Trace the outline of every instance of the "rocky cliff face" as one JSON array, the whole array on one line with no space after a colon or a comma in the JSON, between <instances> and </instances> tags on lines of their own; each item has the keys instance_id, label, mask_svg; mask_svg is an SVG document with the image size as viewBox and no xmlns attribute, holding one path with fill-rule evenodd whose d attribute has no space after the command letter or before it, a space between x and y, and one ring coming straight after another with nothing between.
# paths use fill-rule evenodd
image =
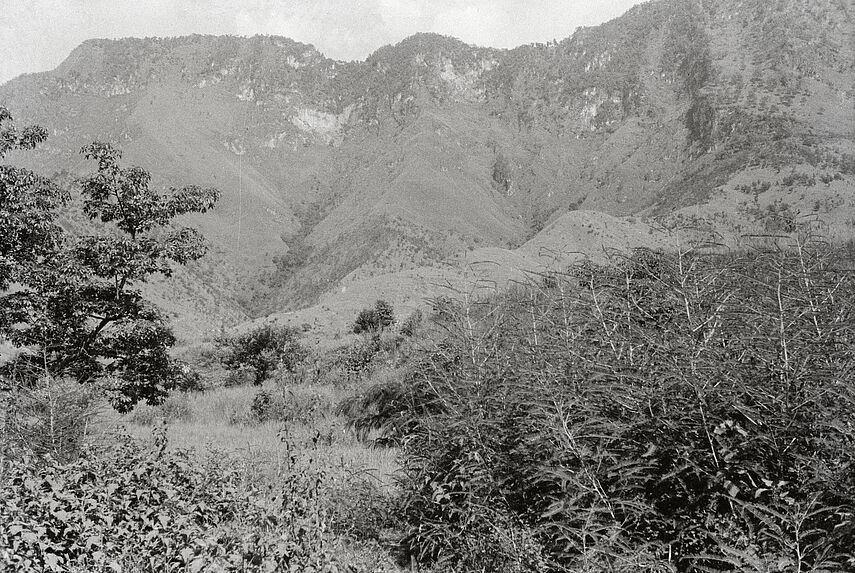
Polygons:
<instances>
[{"instance_id":1,"label":"rocky cliff face","mask_svg":"<svg viewBox=\"0 0 855 573\"><path fill-rule=\"evenodd\" d=\"M214 244L214 257L186 275L173 309L226 319L313 303L321 293L336 291L343 280L445 265L453 253L484 247L515 248L570 210L585 209L620 216L658 217L663 225L677 217L719 217L718 225L738 234L746 219L765 224L770 205L785 203L793 212L833 203L835 214L850 208L855 164L855 15L846 0L661 0L643 4L601 27L581 29L567 39L503 50L470 46L451 38L424 33L380 49L363 62L333 62L310 46L279 37L191 37L87 41L53 72L24 76L0 87L0 99L20 120L39 122L53 134L41 152L17 159L50 174L82 171L76 149L93 139L114 141L125 150L127 159L153 170L157 181L169 185L193 182L219 186L225 195L215 215L198 221ZM787 186L787 176L806 176Z\"/></svg>"}]
</instances>

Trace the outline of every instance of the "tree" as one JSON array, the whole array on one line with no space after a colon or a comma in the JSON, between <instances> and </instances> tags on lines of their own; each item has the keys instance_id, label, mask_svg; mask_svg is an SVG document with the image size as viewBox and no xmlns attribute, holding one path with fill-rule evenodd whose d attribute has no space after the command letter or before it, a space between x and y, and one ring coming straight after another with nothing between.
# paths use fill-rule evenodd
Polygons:
<instances>
[{"instance_id":1,"label":"tree","mask_svg":"<svg viewBox=\"0 0 855 573\"><path fill-rule=\"evenodd\" d=\"M363 309L358 315L353 327L353 333L358 334L363 332L374 333L389 327L394 323L394 315L393 306L384 300L377 300L374 307Z\"/></svg>"},{"instance_id":2,"label":"tree","mask_svg":"<svg viewBox=\"0 0 855 573\"><path fill-rule=\"evenodd\" d=\"M23 352L3 369L26 383L46 374L57 377L71 377L82 383L102 382L114 407L124 413L142 399L157 404L175 384L177 369L168 352L175 340L163 314L144 298L136 286L156 274L171 276L173 264L185 264L204 255L207 249L203 239L193 228L173 228L170 223L178 215L209 210L220 196L218 190L189 186L162 194L149 188L150 174L140 167L120 167L121 152L108 144L93 143L80 150L86 159L97 161L97 172L80 180L84 213L95 222L97 234L74 237L61 231L54 222L56 209L62 198L47 181L22 170L4 169L10 181L3 186L0 221L10 220L23 229L31 220L40 224L34 237L23 232L0 245L6 266L6 282L13 281L17 287L0 295L0 334ZM32 243L44 236L51 240L40 243L35 252L24 252L25 241ZM15 190L20 188L38 191L34 198ZM10 148L27 148L25 142Z\"/></svg>"},{"instance_id":3,"label":"tree","mask_svg":"<svg viewBox=\"0 0 855 573\"><path fill-rule=\"evenodd\" d=\"M299 363L307 357L308 351L299 343L299 331L291 327L266 324L251 331L218 340L219 345L227 349L221 361L227 369L236 370L243 366L251 367L254 374L254 385L260 385L276 367L282 367L290 372L294 372Z\"/></svg>"},{"instance_id":4,"label":"tree","mask_svg":"<svg viewBox=\"0 0 855 573\"><path fill-rule=\"evenodd\" d=\"M376 301L374 311L378 325L381 330L387 328L391 327L394 322L394 313L392 305L386 301L381 299Z\"/></svg>"},{"instance_id":5,"label":"tree","mask_svg":"<svg viewBox=\"0 0 855 573\"><path fill-rule=\"evenodd\" d=\"M61 230L56 224L54 209L67 200L67 194L48 180L28 170L0 164L0 229L4 229L0 236L0 293L6 290L12 282L16 281L23 265L35 263L45 258L58 240ZM29 126L20 131L10 124L12 117L6 107L0 106L0 159L4 159L10 151L32 149L47 138L47 131L37 126ZM4 319L0 313L0 325Z\"/></svg>"}]
</instances>

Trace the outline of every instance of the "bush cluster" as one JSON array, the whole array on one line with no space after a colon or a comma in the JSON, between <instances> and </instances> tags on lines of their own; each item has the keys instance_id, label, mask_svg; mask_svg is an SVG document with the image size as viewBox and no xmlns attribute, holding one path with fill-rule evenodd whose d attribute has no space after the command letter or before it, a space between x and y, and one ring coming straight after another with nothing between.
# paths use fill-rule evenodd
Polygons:
<instances>
[{"instance_id":1,"label":"bush cluster","mask_svg":"<svg viewBox=\"0 0 855 573\"><path fill-rule=\"evenodd\" d=\"M237 383L250 377L255 385L260 385L275 369L283 369L291 373L307 358L308 352L300 342L300 332L295 328L270 324L265 324L248 332L218 338L217 343L222 352L221 363L232 372L231 378Z\"/></svg>"},{"instance_id":2,"label":"bush cluster","mask_svg":"<svg viewBox=\"0 0 855 573\"><path fill-rule=\"evenodd\" d=\"M286 571L331 572L340 571L328 548L326 511L319 494L325 475L316 468L289 468L270 489L229 456L213 451L203 458L188 450L166 450L165 430L160 427L153 447L146 447L126 437L115 447L102 452L88 451L73 463L62 465L51 459L3 459L0 468L0 569L12 571Z\"/></svg>"},{"instance_id":3,"label":"bush cluster","mask_svg":"<svg viewBox=\"0 0 855 573\"><path fill-rule=\"evenodd\" d=\"M513 571L855 571L855 389L852 385L855 281L836 253L799 246L787 251L664 255L641 252L609 269L586 264L554 277L550 289L538 284L480 304L450 309L443 323L448 333L416 363L405 383L375 395L391 431L397 433L404 452L404 516L411 526L404 545L416 556L452 570Z\"/></svg>"},{"instance_id":4,"label":"bush cluster","mask_svg":"<svg viewBox=\"0 0 855 573\"><path fill-rule=\"evenodd\" d=\"M353 327L353 333L358 334L365 332L370 333L378 332L390 327L394 322L394 311L392 305L383 300L377 300L373 308L367 308L362 310L358 315Z\"/></svg>"}]
</instances>

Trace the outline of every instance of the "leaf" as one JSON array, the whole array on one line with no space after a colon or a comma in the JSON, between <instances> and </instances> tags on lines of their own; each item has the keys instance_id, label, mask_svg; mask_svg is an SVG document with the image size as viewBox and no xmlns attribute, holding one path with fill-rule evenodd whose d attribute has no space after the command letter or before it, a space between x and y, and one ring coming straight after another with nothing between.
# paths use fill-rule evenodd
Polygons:
<instances>
[{"instance_id":1,"label":"leaf","mask_svg":"<svg viewBox=\"0 0 855 573\"><path fill-rule=\"evenodd\" d=\"M20 534L23 541L29 544L33 544L37 543L39 538L37 534L29 531L26 531Z\"/></svg>"},{"instance_id":2,"label":"leaf","mask_svg":"<svg viewBox=\"0 0 855 573\"><path fill-rule=\"evenodd\" d=\"M48 569L52 571L62 571L63 568L60 564L60 557L52 553L46 553L43 555L43 559Z\"/></svg>"},{"instance_id":3,"label":"leaf","mask_svg":"<svg viewBox=\"0 0 855 573\"><path fill-rule=\"evenodd\" d=\"M191 573L199 573L205 566L205 559L201 557L198 557L192 561L189 566Z\"/></svg>"}]
</instances>

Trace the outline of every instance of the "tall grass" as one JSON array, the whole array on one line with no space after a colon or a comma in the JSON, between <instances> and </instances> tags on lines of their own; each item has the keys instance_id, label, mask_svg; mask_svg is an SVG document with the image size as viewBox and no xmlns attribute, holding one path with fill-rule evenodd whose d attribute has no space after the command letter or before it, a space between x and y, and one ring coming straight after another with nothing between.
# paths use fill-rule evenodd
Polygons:
<instances>
[{"instance_id":1,"label":"tall grass","mask_svg":"<svg viewBox=\"0 0 855 573\"><path fill-rule=\"evenodd\" d=\"M396 451L366 449L332 410L344 389L312 385L290 386L271 383L261 387L230 387L201 392L175 392L160 406L139 405L129 416L104 415L104 427L125 426L128 434L118 431L95 447L87 436L88 409L98 400L76 382L46 384L18 391L4 414L0 474L0 570L41 571L280 571L399 571L385 544L399 525L392 509L393 475L397 468Z\"/></svg>"},{"instance_id":2,"label":"tall grass","mask_svg":"<svg viewBox=\"0 0 855 573\"><path fill-rule=\"evenodd\" d=\"M458 304L440 320L441 333L405 382L375 396L387 404L386 429L396 433L404 452L405 513L412 528L403 543L420 559L454 570L510 571L855 571L855 420L853 280L848 261L822 245L795 244L792 248L720 254L638 252L607 268L584 264L486 301Z\"/></svg>"},{"instance_id":3,"label":"tall grass","mask_svg":"<svg viewBox=\"0 0 855 573\"><path fill-rule=\"evenodd\" d=\"M345 419L334 411L336 406L348 393L343 387L311 384L290 385L270 381L261 386L222 387L200 392L173 392L161 406L139 405L128 415L116 420L125 423L130 434L142 438L149 434L151 426L161 420L168 422L167 431L171 447L204 450L211 446L255 460L257 469L274 474L286 458L296 454L289 445L293 440L302 443L314 442L313 455L331 471L369 476L387 492L393 488L394 476L398 469L397 450L367 448L357 436L347 430Z\"/></svg>"}]
</instances>

